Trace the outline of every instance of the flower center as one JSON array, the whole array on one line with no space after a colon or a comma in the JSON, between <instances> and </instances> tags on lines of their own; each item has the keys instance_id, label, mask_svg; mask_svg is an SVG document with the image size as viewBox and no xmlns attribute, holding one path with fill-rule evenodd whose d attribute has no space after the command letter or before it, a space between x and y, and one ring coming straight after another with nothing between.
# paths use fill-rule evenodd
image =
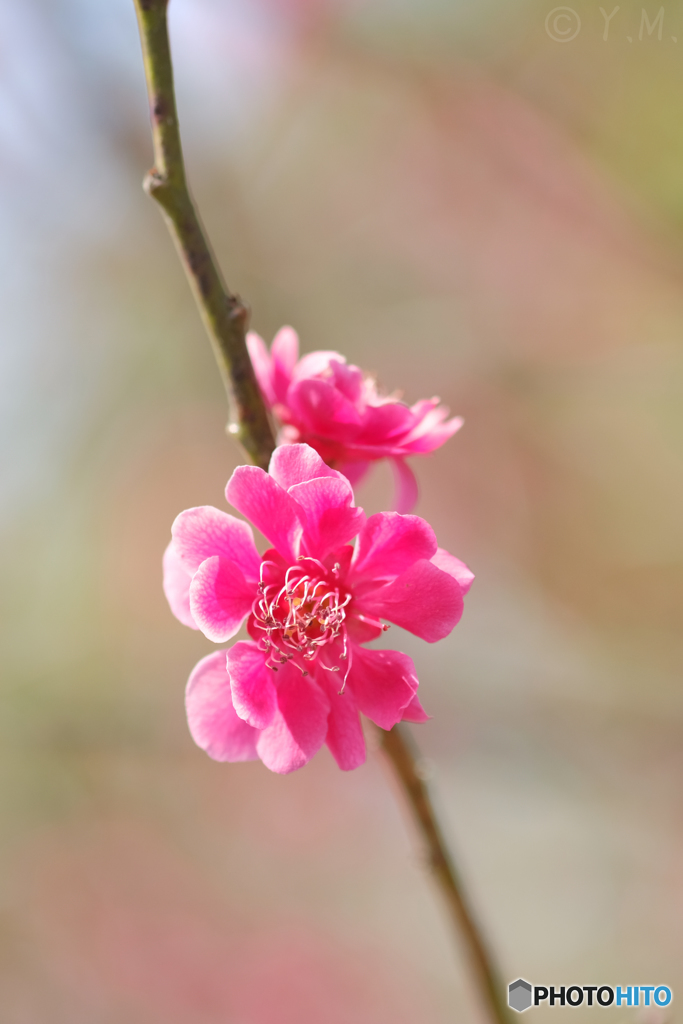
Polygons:
<instances>
[{"instance_id":1,"label":"flower center","mask_svg":"<svg viewBox=\"0 0 683 1024\"><path fill-rule=\"evenodd\" d=\"M262 563L259 593L253 605L254 625L265 633L260 644L266 655L266 665L274 671L281 665L291 661L302 671L303 675L308 675L308 666L317 659L322 649L338 640L342 643L340 652L335 651L336 660L346 661L348 650L347 633L345 624L346 608L353 596L340 587L337 579L339 567L335 566L330 575L322 564L318 563L319 567L326 575L322 578L310 569L316 569L313 559L306 558L306 565L289 566L285 574L283 583L281 573L277 582L264 582L264 567L275 566L267 562ZM327 664L327 657L319 663L330 672L339 671L340 666Z\"/></svg>"}]
</instances>

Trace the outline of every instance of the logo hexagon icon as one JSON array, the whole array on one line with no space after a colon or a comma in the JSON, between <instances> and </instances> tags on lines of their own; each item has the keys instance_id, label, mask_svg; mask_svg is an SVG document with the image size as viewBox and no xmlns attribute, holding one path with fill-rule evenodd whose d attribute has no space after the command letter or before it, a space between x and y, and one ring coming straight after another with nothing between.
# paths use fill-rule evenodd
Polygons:
<instances>
[{"instance_id":1,"label":"logo hexagon icon","mask_svg":"<svg viewBox=\"0 0 683 1024\"><path fill-rule=\"evenodd\" d=\"M522 1012L530 1008L532 1004L532 984L520 978L508 985L508 1005L518 1012Z\"/></svg>"}]
</instances>

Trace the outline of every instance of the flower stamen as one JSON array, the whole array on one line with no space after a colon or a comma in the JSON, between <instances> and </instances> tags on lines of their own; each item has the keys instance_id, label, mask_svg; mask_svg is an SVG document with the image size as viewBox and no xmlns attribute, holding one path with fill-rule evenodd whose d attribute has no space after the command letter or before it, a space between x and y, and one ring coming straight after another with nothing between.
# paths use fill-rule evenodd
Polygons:
<instances>
[{"instance_id":1,"label":"flower stamen","mask_svg":"<svg viewBox=\"0 0 683 1024\"><path fill-rule=\"evenodd\" d=\"M287 567L282 584L264 581L262 569L259 591L252 608L254 626L264 633L259 645L266 655L266 665L276 671L276 666L293 662L304 675L309 675L305 665L315 661L321 649L341 639L343 645L338 660L348 660L348 641L345 623L347 607L352 598L352 594L342 592L336 579L330 580L324 566L315 559L306 558L306 562L319 564L325 575L322 579L303 571L304 566L296 565ZM327 671L339 672L339 666L323 665Z\"/></svg>"}]
</instances>

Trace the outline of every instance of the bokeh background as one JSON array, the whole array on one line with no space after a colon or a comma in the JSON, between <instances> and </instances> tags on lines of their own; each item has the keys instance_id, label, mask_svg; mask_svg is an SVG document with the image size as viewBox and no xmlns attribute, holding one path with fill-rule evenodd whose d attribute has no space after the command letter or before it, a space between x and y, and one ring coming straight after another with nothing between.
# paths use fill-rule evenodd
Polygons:
<instances>
[{"instance_id":1,"label":"bokeh background","mask_svg":"<svg viewBox=\"0 0 683 1024\"><path fill-rule=\"evenodd\" d=\"M568 43L552 41L545 29L549 0L171 0L180 115L192 185L229 282L252 304L254 326L267 340L285 322L298 328L304 350L335 347L412 401L436 393L467 421L460 435L420 466L420 512L478 577L453 637L433 648L391 632L416 659L431 723L415 729L434 779L437 803L505 977L560 984L683 984L683 472L683 12L666 7L662 32L641 33L641 4L623 0L605 38L599 5L572 0L582 31ZM376 749L363 769L342 775L325 751L292 777L278 778L258 764L216 765L192 744L183 718L183 688L190 668L212 645L173 620L160 591L160 559L176 512L205 502L224 507L223 486L241 455L225 434L226 406L207 342L161 217L139 186L151 159L145 90L132 0L1 0L0 9L1 422L0 1023L13 1024L432 1024L483 1019L390 774ZM372 511L390 502L390 475L380 467L358 497ZM585 1019L662 1024L663 1013L573 1010Z\"/></svg>"}]
</instances>

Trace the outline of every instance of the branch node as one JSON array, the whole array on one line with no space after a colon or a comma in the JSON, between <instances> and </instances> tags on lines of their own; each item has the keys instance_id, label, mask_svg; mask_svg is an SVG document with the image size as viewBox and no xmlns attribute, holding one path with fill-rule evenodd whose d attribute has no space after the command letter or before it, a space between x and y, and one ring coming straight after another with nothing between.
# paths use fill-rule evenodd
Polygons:
<instances>
[{"instance_id":1,"label":"branch node","mask_svg":"<svg viewBox=\"0 0 683 1024\"><path fill-rule=\"evenodd\" d=\"M250 308L245 302L244 304L239 296L228 296L228 303L229 319L241 328L245 333L248 326L250 318Z\"/></svg>"},{"instance_id":2,"label":"branch node","mask_svg":"<svg viewBox=\"0 0 683 1024\"><path fill-rule=\"evenodd\" d=\"M175 97L172 60L168 35L167 14L168 0L135 0L146 74L154 153L154 165L144 180L144 189L162 208L178 249L213 347L228 394L233 419L237 425L235 433L256 465L267 466L276 442L246 346L246 334L250 313L248 306L226 289L193 203L186 179Z\"/></svg>"},{"instance_id":3,"label":"branch node","mask_svg":"<svg viewBox=\"0 0 683 1024\"><path fill-rule=\"evenodd\" d=\"M164 189L168 184L168 178L157 170L156 168L152 168L147 174L143 181L143 190L151 197L156 197L157 193Z\"/></svg>"}]
</instances>

